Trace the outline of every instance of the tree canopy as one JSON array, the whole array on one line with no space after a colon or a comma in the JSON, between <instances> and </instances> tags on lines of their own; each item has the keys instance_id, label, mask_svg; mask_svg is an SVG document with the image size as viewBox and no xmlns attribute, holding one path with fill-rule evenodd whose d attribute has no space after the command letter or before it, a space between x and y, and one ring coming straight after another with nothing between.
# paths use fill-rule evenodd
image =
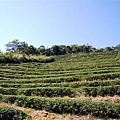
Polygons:
<instances>
[{"instance_id":1,"label":"tree canopy","mask_svg":"<svg viewBox=\"0 0 120 120\"><path fill-rule=\"evenodd\" d=\"M5 43L6 49L6 51L18 52L19 51L25 51L25 50L28 46L29 45L25 42L19 42L19 39L17 39L13 40L13 41L6 44Z\"/></svg>"},{"instance_id":2,"label":"tree canopy","mask_svg":"<svg viewBox=\"0 0 120 120\"><path fill-rule=\"evenodd\" d=\"M41 45L37 48L32 45L28 45L28 43L24 42L20 42L19 39L16 39L12 41L7 43L6 45L5 43L6 49L6 51L9 52L11 51L15 53L17 52L21 52L26 54L28 55L32 54L33 55L48 55L46 56L55 55L61 55L68 54L77 53L81 52L86 53L94 51L98 52L96 51L105 51L120 50L120 44L115 47L110 47L108 46L104 48L97 49L94 47L88 44L86 46L85 44L81 45L74 44L72 45L54 45L49 48L45 48L45 46L43 45Z\"/></svg>"}]
</instances>

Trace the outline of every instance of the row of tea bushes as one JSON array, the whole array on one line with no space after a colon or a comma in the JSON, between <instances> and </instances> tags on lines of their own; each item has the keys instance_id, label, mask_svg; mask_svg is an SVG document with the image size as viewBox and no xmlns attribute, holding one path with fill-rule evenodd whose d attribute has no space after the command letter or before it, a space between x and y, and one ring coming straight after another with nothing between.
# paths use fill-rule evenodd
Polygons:
<instances>
[{"instance_id":1,"label":"row of tea bushes","mask_svg":"<svg viewBox=\"0 0 120 120\"><path fill-rule=\"evenodd\" d=\"M112 80L118 78L120 78L120 72L115 72L111 73L108 73L104 74L106 73L102 74L95 74L87 76L86 75L84 79L91 81L96 80Z\"/></svg>"},{"instance_id":2,"label":"row of tea bushes","mask_svg":"<svg viewBox=\"0 0 120 120\"><path fill-rule=\"evenodd\" d=\"M34 96L49 97L62 97L67 96L72 97L74 96L74 92L73 90L69 88L59 87L43 87L39 88L19 88L21 89L15 88L0 88L0 94L9 95L19 95Z\"/></svg>"},{"instance_id":3,"label":"row of tea bushes","mask_svg":"<svg viewBox=\"0 0 120 120\"><path fill-rule=\"evenodd\" d=\"M22 81L23 79L24 81L29 79L31 83L31 79L32 80L35 82L34 80L39 80L39 83L53 83L68 82L83 81L83 82L86 81L96 81L100 82L98 81L103 81L103 82L107 80L113 80L117 79L117 81L120 77L120 73L119 75L120 72L116 72L103 74L91 74L91 75L86 73L86 75L82 75L81 73L77 74L79 73L75 74L60 74L54 75L56 74L45 73L46 75L42 74L43 75L39 74L41 75L34 75L26 74L24 70L24 73L22 74L11 72L12 73L0 72L0 80L12 80L14 83L14 80ZM41 73L41 71L38 72ZM46 74L50 74L48 75Z\"/></svg>"},{"instance_id":4,"label":"row of tea bushes","mask_svg":"<svg viewBox=\"0 0 120 120\"><path fill-rule=\"evenodd\" d=\"M77 77L65 76L67 77L55 77L51 78L53 77L49 78L38 78L32 79L33 78L29 79L31 78L27 79L19 79L11 78L0 80L0 83L55 83L68 82L81 81L81 78Z\"/></svg>"},{"instance_id":5,"label":"row of tea bushes","mask_svg":"<svg viewBox=\"0 0 120 120\"><path fill-rule=\"evenodd\" d=\"M27 117L28 119L28 115L24 112L20 110L12 108L13 107L2 107L1 105L0 110L0 120L26 120Z\"/></svg>"},{"instance_id":6,"label":"row of tea bushes","mask_svg":"<svg viewBox=\"0 0 120 120\"><path fill-rule=\"evenodd\" d=\"M120 76L119 72L114 72L116 73L102 74L93 75L89 76L91 75L81 76L82 75L78 76L69 76L57 77L41 78L41 75L40 78L37 76L24 76L20 75L22 76L18 75L20 76L16 75L6 75L6 76L3 74L0 75L1 78L2 76L1 80L2 78L4 79L0 81L0 83L37 83L35 82L39 83L37 82L42 83L54 83L69 82L82 81L86 80L88 81L99 80L97 81L104 80L108 80L119 79L120 77ZM6 81L4 80L5 78L6 80Z\"/></svg>"},{"instance_id":7,"label":"row of tea bushes","mask_svg":"<svg viewBox=\"0 0 120 120\"><path fill-rule=\"evenodd\" d=\"M19 95L34 96L49 97L62 97L66 96L73 97L77 97L77 94L75 93L79 93L79 95L81 94L87 96L93 96L95 97L99 95L100 96L109 96L120 95L120 85L113 85L111 86L107 86L91 87L84 87L84 86L80 88L76 88L64 87L46 87L30 88L2 88L1 86L0 90L0 94L9 95Z\"/></svg>"},{"instance_id":8,"label":"row of tea bushes","mask_svg":"<svg viewBox=\"0 0 120 120\"><path fill-rule=\"evenodd\" d=\"M106 80L98 81L100 80L88 81L84 81L78 82L80 81L77 82L73 82L67 83L65 84L66 83L62 84L67 87L75 88L84 87L82 86L89 87L94 87L105 86L116 85L120 85L120 79L118 80ZM66 84L67 84L67 85L66 86Z\"/></svg>"},{"instance_id":9,"label":"row of tea bushes","mask_svg":"<svg viewBox=\"0 0 120 120\"><path fill-rule=\"evenodd\" d=\"M54 83L33 83L25 84L27 83L22 84L18 83L14 84L15 83L4 83L4 82L0 84L0 87L8 88L6 87L10 88L10 87L14 88L12 87L17 88L29 88L44 87L64 87L77 88L84 87L82 86L88 87L92 87L107 86L116 85L120 85L120 79L116 80L111 80L97 81L99 80L91 81L84 81L72 82L68 82Z\"/></svg>"},{"instance_id":10,"label":"row of tea bushes","mask_svg":"<svg viewBox=\"0 0 120 120\"><path fill-rule=\"evenodd\" d=\"M41 71L37 72L37 76L36 73L33 72L31 75L31 73L27 73L25 70L23 73L23 70L20 74L14 71L14 73L11 69L12 72L6 73L8 72L0 72L0 78L3 79L1 78L6 79L20 79L18 80L27 79L38 79L44 82L47 79L49 79L49 81L53 81L54 83L54 81L50 79L56 79L56 82L59 82L60 79L62 79L64 80L60 82L63 82L65 80L71 78L69 79L73 78L74 80L73 79L73 83L75 79L75 82L76 80L75 78L77 77L78 79L90 81L97 80L113 80L117 78L117 79L120 78L120 76L119 72L106 73L96 74L88 74L87 72L83 73L77 73L61 74L52 74L48 72L49 73L45 72L47 73L42 73ZM65 82L67 82L66 80ZM69 80L68 82L70 82Z\"/></svg>"},{"instance_id":11,"label":"row of tea bushes","mask_svg":"<svg viewBox=\"0 0 120 120\"><path fill-rule=\"evenodd\" d=\"M120 85L114 85L110 86L106 86L94 87L82 87L82 93L84 90L85 95L88 96L94 96L95 97L99 95L100 96L110 96L119 95L120 97ZM81 89L80 90L81 92Z\"/></svg>"},{"instance_id":12,"label":"row of tea bushes","mask_svg":"<svg viewBox=\"0 0 120 120\"><path fill-rule=\"evenodd\" d=\"M98 102L87 100L78 100L74 99L60 98L46 98L36 97L18 96L10 95L4 96L6 95L0 95L0 101L1 101L9 103L13 103L19 106L27 107L29 108L33 108L39 110L45 110L51 112L65 114L71 113L69 114L84 115L88 115L88 114L96 117L105 118L120 118L120 104L116 103L102 102Z\"/></svg>"}]
</instances>

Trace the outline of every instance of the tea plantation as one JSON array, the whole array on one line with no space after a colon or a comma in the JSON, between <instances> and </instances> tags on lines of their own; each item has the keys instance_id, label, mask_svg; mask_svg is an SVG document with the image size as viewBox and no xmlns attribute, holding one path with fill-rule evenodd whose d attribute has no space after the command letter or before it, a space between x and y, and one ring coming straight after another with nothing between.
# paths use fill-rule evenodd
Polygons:
<instances>
[{"instance_id":1,"label":"tea plantation","mask_svg":"<svg viewBox=\"0 0 120 120\"><path fill-rule=\"evenodd\" d=\"M55 61L48 63L33 62L19 63L0 63L0 101L13 104L24 107L33 108L37 110L45 110L51 112L63 114L87 115L91 115L95 117L108 119L109 118L116 119L120 119L120 102L102 101L96 101L84 99L80 99L81 97L85 98L102 96L103 97L112 96L110 97L116 96L120 97L120 62L115 59L117 55L116 50L111 52L96 52L86 53L70 54L55 56ZM0 113L1 116L1 110Z\"/></svg>"}]
</instances>

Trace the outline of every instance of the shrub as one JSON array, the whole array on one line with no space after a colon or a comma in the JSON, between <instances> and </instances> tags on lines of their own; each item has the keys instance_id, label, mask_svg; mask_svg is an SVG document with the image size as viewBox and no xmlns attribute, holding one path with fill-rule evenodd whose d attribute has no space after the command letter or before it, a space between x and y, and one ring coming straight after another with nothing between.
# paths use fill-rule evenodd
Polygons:
<instances>
[{"instance_id":1,"label":"shrub","mask_svg":"<svg viewBox=\"0 0 120 120\"><path fill-rule=\"evenodd\" d=\"M86 97L88 94L88 96L92 96L96 97L97 95L104 96L110 95L108 96L120 95L120 85L115 85L111 86L107 86L93 87L84 87L82 88L85 93Z\"/></svg>"},{"instance_id":2,"label":"shrub","mask_svg":"<svg viewBox=\"0 0 120 120\"><path fill-rule=\"evenodd\" d=\"M28 115L22 111L20 110L15 109L11 107L0 107L0 120L26 120L26 119Z\"/></svg>"},{"instance_id":3,"label":"shrub","mask_svg":"<svg viewBox=\"0 0 120 120\"><path fill-rule=\"evenodd\" d=\"M19 106L27 107L29 108L33 108L39 110L45 110L50 112L66 114L67 113L79 115L87 115L89 114L97 117L104 118L120 118L120 104L116 103L102 102L98 102L87 100L78 100L74 99L60 98L52 98L34 97L16 96L10 95L12 96L4 96L2 95L1 101L10 102L9 100L13 99L12 98L16 97L16 100L12 102ZM11 98L11 99L8 99L8 97Z\"/></svg>"},{"instance_id":4,"label":"shrub","mask_svg":"<svg viewBox=\"0 0 120 120\"><path fill-rule=\"evenodd\" d=\"M31 55L29 56L25 54L19 53L7 52L9 53L5 53L5 54L0 53L0 62L3 63L13 63L28 62L37 62L46 63L53 62L56 60L52 57L48 57L44 56L45 57L41 56Z\"/></svg>"}]
</instances>

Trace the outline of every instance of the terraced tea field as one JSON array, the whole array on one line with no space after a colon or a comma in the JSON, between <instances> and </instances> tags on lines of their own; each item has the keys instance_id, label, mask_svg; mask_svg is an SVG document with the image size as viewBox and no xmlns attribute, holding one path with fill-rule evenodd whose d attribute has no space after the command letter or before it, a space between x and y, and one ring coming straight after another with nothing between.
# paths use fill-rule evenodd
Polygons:
<instances>
[{"instance_id":1,"label":"terraced tea field","mask_svg":"<svg viewBox=\"0 0 120 120\"><path fill-rule=\"evenodd\" d=\"M117 52L100 52L72 54L71 55L55 56L55 62L49 63L30 62L26 63L14 64L6 64L0 63L0 101L13 104L20 106L29 108L33 108L37 110L45 110L49 112L64 114L87 115L91 115L98 118L107 118L105 119L111 118L120 119L120 62L115 59Z\"/></svg>"}]
</instances>

